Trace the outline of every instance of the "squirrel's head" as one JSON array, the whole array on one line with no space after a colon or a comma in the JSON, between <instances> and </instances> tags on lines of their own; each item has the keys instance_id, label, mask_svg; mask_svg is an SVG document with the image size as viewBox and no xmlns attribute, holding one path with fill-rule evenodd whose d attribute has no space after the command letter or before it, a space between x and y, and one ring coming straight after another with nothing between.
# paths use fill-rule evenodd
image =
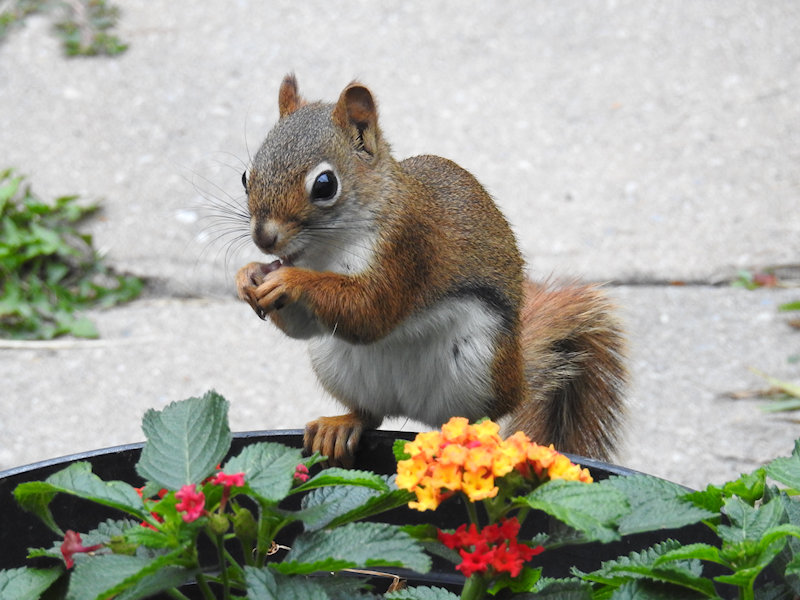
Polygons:
<instances>
[{"instance_id":1,"label":"squirrel's head","mask_svg":"<svg viewBox=\"0 0 800 600\"><path fill-rule=\"evenodd\" d=\"M310 253L329 252L344 240L364 233L375 212L374 203L380 198L388 162L392 161L388 144L383 140L378 126L376 104L369 90L355 81L343 90L336 104L308 103L299 95L296 77L288 75L283 80L279 93L280 118L255 156L251 169L242 176L247 195L251 232L254 242L264 253L276 255L289 264Z\"/></svg>"}]
</instances>

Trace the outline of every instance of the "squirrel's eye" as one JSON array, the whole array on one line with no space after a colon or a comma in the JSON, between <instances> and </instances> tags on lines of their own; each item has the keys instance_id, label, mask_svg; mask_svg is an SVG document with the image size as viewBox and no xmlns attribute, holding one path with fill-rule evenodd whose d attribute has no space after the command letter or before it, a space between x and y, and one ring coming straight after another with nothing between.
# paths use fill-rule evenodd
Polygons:
<instances>
[{"instance_id":1,"label":"squirrel's eye","mask_svg":"<svg viewBox=\"0 0 800 600\"><path fill-rule=\"evenodd\" d=\"M338 190L338 182L335 175L332 171L328 170L319 174L314 181L311 188L310 195L311 201L325 201L333 199Z\"/></svg>"},{"instance_id":2,"label":"squirrel's eye","mask_svg":"<svg viewBox=\"0 0 800 600\"><path fill-rule=\"evenodd\" d=\"M242 175L242 184L246 193L248 192L247 179L247 171L244 171Z\"/></svg>"}]
</instances>

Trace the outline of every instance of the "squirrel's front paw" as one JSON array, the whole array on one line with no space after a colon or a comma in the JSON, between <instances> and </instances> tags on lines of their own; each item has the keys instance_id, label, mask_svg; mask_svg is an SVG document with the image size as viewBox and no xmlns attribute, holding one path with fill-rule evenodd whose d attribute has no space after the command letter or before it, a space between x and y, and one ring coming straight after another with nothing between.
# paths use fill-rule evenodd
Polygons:
<instances>
[{"instance_id":1,"label":"squirrel's front paw","mask_svg":"<svg viewBox=\"0 0 800 600\"><path fill-rule=\"evenodd\" d=\"M293 267L284 266L267 274L263 279L263 281L253 292L256 304L265 315L275 310L279 310L288 304L298 301L302 293L300 271Z\"/></svg>"},{"instance_id":2,"label":"squirrel's front paw","mask_svg":"<svg viewBox=\"0 0 800 600\"><path fill-rule=\"evenodd\" d=\"M267 275L277 270L282 266L280 261L276 260L269 264L252 262L241 268L238 272L236 278L237 289L239 298L249 304L261 319L265 319L267 312L258 303L257 289L264 281Z\"/></svg>"}]
</instances>

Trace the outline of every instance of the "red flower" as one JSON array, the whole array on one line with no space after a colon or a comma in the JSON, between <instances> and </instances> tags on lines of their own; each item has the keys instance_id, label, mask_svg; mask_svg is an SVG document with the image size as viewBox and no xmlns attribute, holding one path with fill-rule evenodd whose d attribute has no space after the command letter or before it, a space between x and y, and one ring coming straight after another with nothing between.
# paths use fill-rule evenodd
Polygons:
<instances>
[{"instance_id":1,"label":"red flower","mask_svg":"<svg viewBox=\"0 0 800 600\"><path fill-rule=\"evenodd\" d=\"M306 482L309 478L309 472L308 467L302 464L298 464L293 477L301 482Z\"/></svg>"},{"instance_id":2,"label":"red flower","mask_svg":"<svg viewBox=\"0 0 800 600\"><path fill-rule=\"evenodd\" d=\"M473 552L468 552L462 549L459 552L462 558L461 564L457 565L456 569L461 571L467 577L471 577L475 572L482 573L486 572L489 566L493 561L496 549L489 549L488 545L484 542L477 544Z\"/></svg>"},{"instance_id":3,"label":"red flower","mask_svg":"<svg viewBox=\"0 0 800 600\"><path fill-rule=\"evenodd\" d=\"M518 576L526 562L545 549L541 546L534 548L518 542L516 538L519 532L520 524L514 516L510 519L503 519L500 524L487 525L479 534L475 525L461 525L452 535L439 530L438 539L449 548L458 549L463 562L455 568L468 577L475 573L485 573L490 570L495 573L507 572L513 577Z\"/></svg>"},{"instance_id":4,"label":"red flower","mask_svg":"<svg viewBox=\"0 0 800 600\"><path fill-rule=\"evenodd\" d=\"M438 539L449 548L454 549L465 547L473 546L484 541L483 535L478 533L476 525L472 523L467 530L466 524L462 524L453 534L449 534L442 531L438 531Z\"/></svg>"},{"instance_id":5,"label":"red flower","mask_svg":"<svg viewBox=\"0 0 800 600\"><path fill-rule=\"evenodd\" d=\"M181 516L185 522L192 522L198 519L205 511L205 497L203 493L195 491L196 483L189 485L184 485L175 495L180 502L176 505L176 509L180 512L186 512Z\"/></svg>"},{"instance_id":6,"label":"red flower","mask_svg":"<svg viewBox=\"0 0 800 600\"><path fill-rule=\"evenodd\" d=\"M244 473L240 473L229 475L221 472L218 473L212 478L211 483L215 485L222 485L229 489L232 487L244 487Z\"/></svg>"},{"instance_id":7,"label":"red flower","mask_svg":"<svg viewBox=\"0 0 800 600\"><path fill-rule=\"evenodd\" d=\"M74 565L73 555L77 553L86 553L95 551L103 547L103 543L88 547L83 547L82 542L81 535L69 529L65 534L64 541L61 546L61 552L64 558L67 568L72 568Z\"/></svg>"}]
</instances>

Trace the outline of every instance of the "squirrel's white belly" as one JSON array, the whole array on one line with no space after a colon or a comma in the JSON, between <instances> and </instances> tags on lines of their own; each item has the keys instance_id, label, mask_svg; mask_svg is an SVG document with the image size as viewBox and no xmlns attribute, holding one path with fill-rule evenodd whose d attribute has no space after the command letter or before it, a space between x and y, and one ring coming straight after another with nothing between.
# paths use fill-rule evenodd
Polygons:
<instances>
[{"instance_id":1,"label":"squirrel's white belly","mask_svg":"<svg viewBox=\"0 0 800 600\"><path fill-rule=\"evenodd\" d=\"M494 401L490 373L496 335L501 325L501 319L477 299L451 298L413 315L386 337L371 344L355 345L332 336L316 337L310 340L310 353L314 369L324 386L351 409L361 409L376 415L405 416L421 421L432 427L439 427L452 416L464 416L472 420L485 416Z\"/></svg>"}]
</instances>

